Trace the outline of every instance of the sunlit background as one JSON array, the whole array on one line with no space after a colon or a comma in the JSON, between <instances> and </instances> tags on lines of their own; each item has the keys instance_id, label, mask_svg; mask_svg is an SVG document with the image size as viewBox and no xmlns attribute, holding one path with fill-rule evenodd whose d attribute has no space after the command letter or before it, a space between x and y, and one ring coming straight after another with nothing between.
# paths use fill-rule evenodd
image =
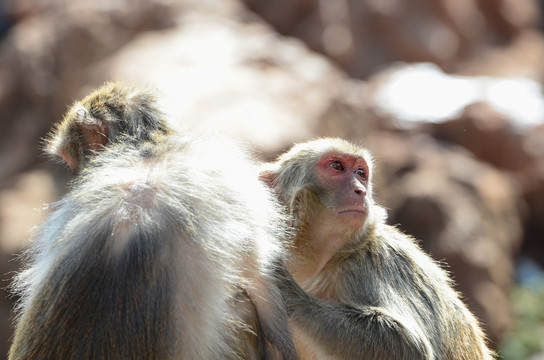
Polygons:
<instances>
[{"instance_id":1,"label":"sunlit background","mask_svg":"<svg viewBox=\"0 0 544 360\"><path fill-rule=\"evenodd\" d=\"M16 258L45 214L42 207L62 196L72 175L66 166L41 156L40 141L69 105L108 79L155 86L162 94L162 106L172 119L196 131L225 133L247 142L259 159L270 160L296 142L320 136L338 136L366 144L376 154L379 170L376 184L379 202L388 208L390 222L419 238L424 249L435 258L446 262L467 304L482 322L491 345L505 359L544 359L544 80L544 35L542 31L543 0L63 0L1 0L0 7L0 271L2 278L0 300L0 358L6 354L12 333L10 315L14 300L5 288L20 262Z\"/></svg>"}]
</instances>

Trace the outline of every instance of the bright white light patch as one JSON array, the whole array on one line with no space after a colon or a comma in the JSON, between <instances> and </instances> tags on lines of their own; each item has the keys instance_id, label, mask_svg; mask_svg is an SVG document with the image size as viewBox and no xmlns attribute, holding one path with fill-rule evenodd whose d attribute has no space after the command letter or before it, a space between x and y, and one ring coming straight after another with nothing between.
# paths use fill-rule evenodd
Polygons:
<instances>
[{"instance_id":1,"label":"bright white light patch","mask_svg":"<svg viewBox=\"0 0 544 360\"><path fill-rule=\"evenodd\" d=\"M484 101L490 104L495 110L513 120L513 125L522 128L530 127L544 122L544 97L540 85L534 81L522 78L468 77L444 74L436 65L426 63L407 66L393 73L385 85L378 89L374 101L378 108L393 115L400 120L408 122L418 121L441 122L452 118L460 114L467 105L477 102Z\"/></svg>"}]
</instances>

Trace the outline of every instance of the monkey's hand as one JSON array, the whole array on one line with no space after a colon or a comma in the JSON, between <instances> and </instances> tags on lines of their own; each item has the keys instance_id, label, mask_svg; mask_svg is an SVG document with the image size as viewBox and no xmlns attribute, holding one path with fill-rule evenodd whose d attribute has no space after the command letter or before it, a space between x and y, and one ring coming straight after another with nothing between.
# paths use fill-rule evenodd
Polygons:
<instances>
[{"instance_id":1,"label":"monkey's hand","mask_svg":"<svg viewBox=\"0 0 544 360\"><path fill-rule=\"evenodd\" d=\"M289 315L299 306L300 306L306 302L310 301L310 295L305 292L295 281L283 262L276 264L275 270L275 274L276 280L284 301L287 310Z\"/></svg>"},{"instance_id":2,"label":"monkey's hand","mask_svg":"<svg viewBox=\"0 0 544 360\"><path fill-rule=\"evenodd\" d=\"M413 360L428 359L433 359L431 347L425 337L410 329L401 320L381 308L368 306L360 306L321 299L307 293L295 282L283 263L276 266L275 273L289 316L298 328L318 339L320 344L331 354L339 355L343 359L396 359L400 358Z\"/></svg>"}]
</instances>

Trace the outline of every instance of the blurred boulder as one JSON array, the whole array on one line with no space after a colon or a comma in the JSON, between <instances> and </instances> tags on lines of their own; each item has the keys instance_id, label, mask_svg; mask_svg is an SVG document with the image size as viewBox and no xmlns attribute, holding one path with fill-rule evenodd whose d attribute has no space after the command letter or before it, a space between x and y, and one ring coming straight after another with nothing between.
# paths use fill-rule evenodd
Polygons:
<instances>
[{"instance_id":1,"label":"blurred boulder","mask_svg":"<svg viewBox=\"0 0 544 360\"><path fill-rule=\"evenodd\" d=\"M138 1L119 0L104 2L59 0L55 1L34 0L26 1L18 0L10 4L14 13L26 13L0 42L0 106L2 110L0 125L3 130L0 135L0 185L7 177L24 169L36 161L39 152L38 143L53 121L58 120L68 104L73 101L82 81L81 76L83 69L101 59L141 32L154 29L164 29L172 24L173 5L166 0Z\"/></svg>"},{"instance_id":2,"label":"blurred boulder","mask_svg":"<svg viewBox=\"0 0 544 360\"><path fill-rule=\"evenodd\" d=\"M0 189L0 272L1 276L0 287L0 354L7 354L12 334L11 324L13 320L11 310L16 299L9 294L9 281L20 264L18 257L13 259L13 254L18 252L27 244L29 239L35 231L37 226L44 218L46 214L44 206L57 198L63 183L60 179L56 179L47 171L43 169L36 169L15 177L4 187Z\"/></svg>"},{"instance_id":3,"label":"blurred boulder","mask_svg":"<svg viewBox=\"0 0 544 360\"><path fill-rule=\"evenodd\" d=\"M472 152L476 157L501 169L514 170L524 169L535 162L525 150L522 143L523 136L515 130L511 120L494 110L488 103L478 102L467 106L459 116L450 120L432 125L432 134L439 139L462 146Z\"/></svg>"},{"instance_id":4,"label":"blurred boulder","mask_svg":"<svg viewBox=\"0 0 544 360\"><path fill-rule=\"evenodd\" d=\"M544 34L540 31L530 29L522 32L509 43L499 47L485 46L475 50L470 57L456 65L455 72L462 75L471 76L483 75L501 77L525 77L543 83L544 81L544 68L542 65L542 59L544 59Z\"/></svg>"},{"instance_id":5,"label":"blurred boulder","mask_svg":"<svg viewBox=\"0 0 544 360\"><path fill-rule=\"evenodd\" d=\"M377 187L380 193L378 200L385 205L389 213L389 221L423 242L421 246L436 259L445 262L446 269L452 272L457 287L468 305L482 322L493 346L511 325L512 321L508 298L508 292L514 280L514 257L520 245L522 236L518 189L511 178L488 165L478 162L466 151L458 147L444 147L428 135L395 134L391 132L374 132L369 145L374 153L378 163Z\"/></svg>"},{"instance_id":6,"label":"blurred boulder","mask_svg":"<svg viewBox=\"0 0 544 360\"><path fill-rule=\"evenodd\" d=\"M525 225L525 240L523 246L523 250L525 255L538 261L541 267L544 268L544 167L544 123L534 128L523 137L522 144L525 154L532 160L530 165L515 173L523 192L523 198L527 206L527 213Z\"/></svg>"},{"instance_id":7,"label":"blurred boulder","mask_svg":"<svg viewBox=\"0 0 544 360\"><path fill-rule=\"evenodd\" d=\"M476 157L508 173L514 181L514 185L519 189L519 194L524 206L524 239L521 251L544 267L544 206L544 123L522 131L512 126L513 120L501 115L484 103L476 103L467 107L459 117L442 123L433 124L430 133L439 139L448 143L459 145L470 151Z\"/></svg>"},{"instance_id":8,"label":"blurred boulder","mask_svg":"<svg viewBox=\"0 0 544 360\"><path fill-rule=\"evenodd\" d=\"M311 136L311 127L338 94L345 81L345 75L324 58L309 51L300 41L282 38L261 22L235 0L205 2L190 0L175 2L156 0L136 7L120 0L109 5L84 1L59 2L16 26L5 41L2 50L6 55L0 76L7 78L0 87L0 102L11 116L0 120L6 130L0 151L0 170L0 180L23 169L37 159L38 147L34 146L50 127L52 122L59 120L69 103L87 93L105 80L124 80L130 83L156 86L163 96L165 110L175 119L200 130L232 133L259 146L259 150L269 153L285 147L293 141ZM18 147L15 158L6 150ZM77 18L79 13L88 14L82 19Z\"/></svg>"},{"instance_id":9,"label":"blurred boulder","mask_svg":"<svg viewBox=\"0 0 544 360\"><path fill-rule=\"evenodd\" d=\"M412 0L407 1L389 0L330 0L326 1L312 0L280 1L245 0L247 5L275 27L280 33L300 38L311 48L324 54L335 60L352 76L366 78L387 63L396 61L417 62L432 62L447 70L454 70L460 61L470 59L484 44L493 47L508 44L525 31L537 27L539 20L538 4L531 0L468 0L446 1Z\"/></svg>"},{"instance_id":10,"label":"blurred boulder","mask_svg":"<svg viewBox=\"0 0 544 360\"><path fill-rule=\"evenodd\" d=\"M265 156L283 150L294 142L313 136L317 120L330 109L335 100L341 98L347 82L345 75L325 58L309 51L301 41L280 37L235 1L222 1L212 8L197 1L177 18L178 26L164 31L148 32L135 39L87 72L88 84L94 83L103 74L108 74L110 78L138 84L151 84L160 90L165 111L175 120L197 131L226 133L250 143Z\"/></svg>"},{"instance_id":11,"label":"blurred boulder","mask_svg":"<svg viewBox=\"0 0 544 360\"><path fill-rule=\"evenodd\" d=\"M489 25L495 32L495 41L499 41L512 38L519 34L524 30L535 26L541 20L539 8L537 2L533 0L476 0L477 7Z\"/></svg>"},{"instance_id":12,"label":"blurred boulder","mask_svg":"<svg viewBox=\"0 0 544 360\"><path fill-rule=\"evenodd\" d=\"M433 63L406 64L399 63L375 74L367 83L368 93L366 103L377 112L387 114L396 119L398 128L408 128L428 123L443 123L459 117L468 106L477 103L485 103L489 109L487 113L495 112L494 119L500 116L505 119L504 126L511 132L526 132L536 125L541 124L544 118L544 97L541 84L529 78L513 77L466 76L445 73ZM483 107L479 106L471 112L483 112Z\"/></svg>"}]
</instances>

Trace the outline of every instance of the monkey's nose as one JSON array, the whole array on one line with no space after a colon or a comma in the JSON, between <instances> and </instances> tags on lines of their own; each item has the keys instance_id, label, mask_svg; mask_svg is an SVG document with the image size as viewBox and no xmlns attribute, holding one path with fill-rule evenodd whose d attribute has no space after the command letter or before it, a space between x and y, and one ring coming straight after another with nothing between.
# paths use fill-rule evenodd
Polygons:
<instances>
[{"instance_id":1,"label":"monkey's nose","mask_svg":"<svg viewBox=\"0 0 544 360\"><path fill-rule=\"evenodd\" d=\"M354 190L356 194L361 195L366 195L366 190L363 188L357 188Z\"/></svg>"}]
</instances>

